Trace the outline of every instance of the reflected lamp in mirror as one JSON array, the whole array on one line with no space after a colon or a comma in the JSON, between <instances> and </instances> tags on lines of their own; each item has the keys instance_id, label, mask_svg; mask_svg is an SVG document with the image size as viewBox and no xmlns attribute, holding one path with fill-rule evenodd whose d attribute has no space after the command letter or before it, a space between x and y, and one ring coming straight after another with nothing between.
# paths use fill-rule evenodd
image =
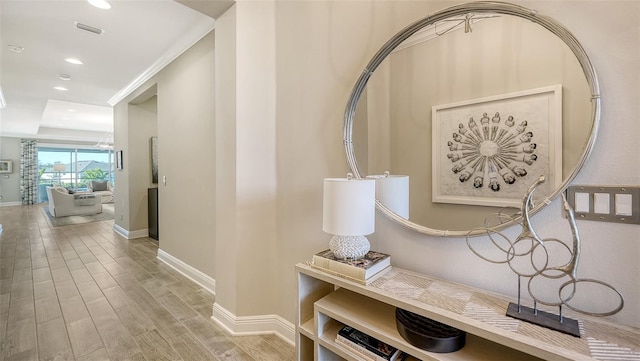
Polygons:
<instances>
[{"instance_id":1,"label":"reflected lamp in mirror","mask_svg":"<svg viewBox=\"0 0 640 361\"><path fill-rule=\"evenodd\" d=\"M370 251L370 243L365 236L374 232L375 226L375 179L352 178L349 174L346 178L324 178L323 199L323 231L333 235L328 246L336 257L344 259L360 259Z\"/></svg>"},{"instance_id":2,"label":"reflected lamp in mirror","mask_svg":"<svg viewBox=\"0 0 640 361\"><path fill-rule=\"evenodd\" d=\"M409 176L405 175L392 175L385 171L383 175L370 175L365 178L374 179L376 182L376 200L388 209L403 218L409 219Z\"/></svg>"}]
</instances>

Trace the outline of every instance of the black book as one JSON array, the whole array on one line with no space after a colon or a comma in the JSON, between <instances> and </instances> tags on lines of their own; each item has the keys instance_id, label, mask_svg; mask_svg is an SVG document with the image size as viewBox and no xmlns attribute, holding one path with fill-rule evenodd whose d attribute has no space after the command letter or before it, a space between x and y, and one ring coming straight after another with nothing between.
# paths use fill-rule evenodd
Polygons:
<instances>
[{"instance_id":1,"label":"black book","mask_svg":"<svg viewBox=\"0 0 640 361\"><path fill-rule=\"evenodd\" d=\"M358 345L362 346L367 350L371 352L385 360L395 360L399 353L400 353L398 349L364 333L350 326L344 326L338 333L338 337L342 336L344 338Z\"/></svg>"}]
</instances>

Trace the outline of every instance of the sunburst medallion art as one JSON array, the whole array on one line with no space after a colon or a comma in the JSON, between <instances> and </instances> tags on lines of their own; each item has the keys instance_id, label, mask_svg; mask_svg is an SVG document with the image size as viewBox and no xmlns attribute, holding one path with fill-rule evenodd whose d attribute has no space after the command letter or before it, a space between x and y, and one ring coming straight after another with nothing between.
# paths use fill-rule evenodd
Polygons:
<instances>
[{"instance_id":1,"label":"sunburst medallion art","mask_svg":"<svg viewBox=\"0 0 640 361\"><path fill-rule=\"evenodd\" d=\"M495 192L499 192L503 186L514 184L519 177L523 177L528 174L527 170L537 159L536 151L537 145L534 141L534 133L527 130L528 121L524 119L516 119L510 115L504 117L497 111L491 117L485 111L477 120L472 117L466 123L460 122L457 131L452 134L452 139L447 142L448 150L447 156L453 164L451 171L457 175L460 182L465 183L469 181L474 188L481 188L485 186Z\"/></svg>"}]
</instances>

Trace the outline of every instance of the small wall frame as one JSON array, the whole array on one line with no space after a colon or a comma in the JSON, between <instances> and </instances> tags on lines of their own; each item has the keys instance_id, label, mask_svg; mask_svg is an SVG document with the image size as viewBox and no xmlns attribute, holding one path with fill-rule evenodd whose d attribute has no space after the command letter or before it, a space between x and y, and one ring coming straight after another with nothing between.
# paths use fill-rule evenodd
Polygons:
<instances>
[{"instance_id":1,"label":"small wall frame","mask_svg":"<svg viewBox=\"0 0 640 361\"><path fill-rule=\"evenodd\" d=\"M12 165L13 161L11 160L0 160L0 173L11 173L13 172Z\"/></svg>"},{"instance_id":2,"label":"small wall frame","mask_svg":"<svg viewBox=\"0 0 640 361\"><path fill-rule=\"evenodd\" d=\"M122 170L123 168L123 151L121 150L116 152L116 168Z\"/></svg>"}]
</instances>

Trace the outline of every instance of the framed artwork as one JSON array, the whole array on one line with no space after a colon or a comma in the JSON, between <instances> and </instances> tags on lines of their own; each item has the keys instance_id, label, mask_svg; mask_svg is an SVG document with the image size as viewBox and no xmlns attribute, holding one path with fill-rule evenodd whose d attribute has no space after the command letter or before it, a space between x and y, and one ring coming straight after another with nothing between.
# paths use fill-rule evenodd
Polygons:
<instances>
[{"instance_id":1,"label":"framed artwork","mask_svg":"<svg viewBox=\"0 0 640 361\"><path fill-rule=\"evenodd\" d=\"M12 173L12 160L0 160L0 173Z\"/></svg>"},{"instance_id":2,"label":"framed artwork","mask_svg":"<svg viewBox=\"0 0 640 361\"><path fill-rule=\"evenodd\" d=\"M432 202L519 208L524 194L535 179L542 175L548 179L540 193L547 194L562 183L562 85L544 87L432 107Z\"/></svg>"},{"instance_id":3,"label":"framed artwork","mask_svg":"<svg viewBox=\"0 0 640 361\"><path fill-rule=\"evenodd\" d=\"M119 169L123 169L123 151L121 150L116 152L116 168Z\"/></svg>"},{"instance_id":4,"label":"framed artwork","mask_svg":"<svg viewBox=\"0 0 640 361\"><path fill-rule=\"evenodd\" d=\"M154 137L156 136L150 138L151 158L151 167L152 183L157 185L158 181L158 137Z\"/></svg>"}]
</instances>

